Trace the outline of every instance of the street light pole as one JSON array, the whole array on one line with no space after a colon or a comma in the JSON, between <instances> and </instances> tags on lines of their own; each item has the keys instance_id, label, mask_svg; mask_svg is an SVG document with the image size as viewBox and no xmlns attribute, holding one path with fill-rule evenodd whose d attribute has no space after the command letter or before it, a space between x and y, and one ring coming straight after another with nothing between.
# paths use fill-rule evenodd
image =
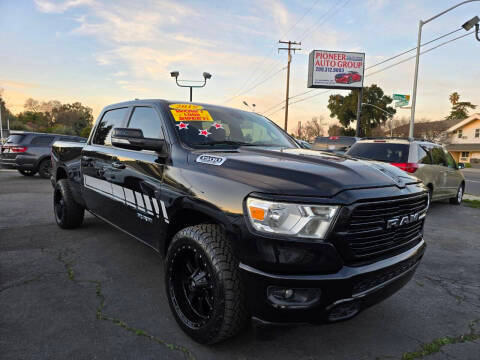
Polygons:
<instances>
[{"instance_id":1,"label":"street light pole","mask_svg":"<svg viewBox=\"0 0 480 360\"><path fill-rule=\"evenodd\" d=\"M480 1L480 0L467 0L459 3L424 21L422 20L419 21L418 37L417 42L415 67L413 89L412 94L412 98L411 115L409 131L409 138L413 138L414 128L414 122L416 103L417 85L419 62L421 41L422 27L426 24L433 20L458 7L464 4L476 1Z\"/></svg>"},{"instance_id":2,"label":"street light pole","mask_svg":"<svg viewBox=\"0 0 480 360\"><path fill-rule=\"evenodd\" d=\"M204 80L202 85L186 85L180 84L178 79L179 73L178 71L174 71L170 73L171 77L174 77L176 81L177 86L182 87L189 87L190 95L190 102L192 102L193 94L193 88L201 88L205 86L206 84L207 79L211 79L212 75L210 73L206 72L203 73ZM186 82L200 82L202 81L192 80L181 80L179 81Z\"/></svg>"}]
</instances>

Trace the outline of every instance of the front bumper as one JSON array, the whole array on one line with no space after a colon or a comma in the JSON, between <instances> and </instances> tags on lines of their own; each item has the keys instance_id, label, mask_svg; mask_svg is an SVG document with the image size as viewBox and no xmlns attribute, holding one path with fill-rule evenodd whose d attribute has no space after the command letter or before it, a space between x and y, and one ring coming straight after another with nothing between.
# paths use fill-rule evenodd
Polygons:
<instances>
[{"instance_id":1,"label":"front bumper","mask_svg":"<svg viewBox=\"0 0 480 360\"><path fill-rule=\"evenodd\" d=\"M247 288L247 303L251 314L254 319L264 323L318 323L331 322L348 319L354 316L364 309L390 296L404 286L412 277L424 253L426 246L423 238L416 246L398 255L367 265L355 267L343 266L337 273L321 275L282 275L267 273L244 264L240 264L241 272ZM310 306L302 308L274 305L267 297L267 289L272 286L293 289L319 289L321 294L317 302Z\"/></svg>"}]
</instances>

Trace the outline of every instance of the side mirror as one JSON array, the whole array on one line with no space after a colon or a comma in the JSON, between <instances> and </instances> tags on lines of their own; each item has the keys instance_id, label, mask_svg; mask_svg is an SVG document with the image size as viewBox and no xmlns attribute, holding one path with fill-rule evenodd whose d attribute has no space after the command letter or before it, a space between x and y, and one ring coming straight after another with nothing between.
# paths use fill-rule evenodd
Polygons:
<instances>
[{"instance_id":1,"label":"side mirror","mask_svg":"<svg viewBox=\"0 0 480 360\"><path fill-rule=\"evenodd\" d=\"M165 140L160 139L144 138L143 133L141 129L123 128L114 128L112 134L111 139L112 145L117 147L134 150L148 150L155 151L159 153L166 153L166 145Z\"/></svg>"},{"instance_id":2,"label":"side mirror","mask_svg":"<svg viewBox=\"0 0 480 360\"><path fill-rule=\"evenodd\" d=\"M458 169L464 169L465 168L465 164L460 162L456 165L458 165Z\"/></svg>"}]
</instances>

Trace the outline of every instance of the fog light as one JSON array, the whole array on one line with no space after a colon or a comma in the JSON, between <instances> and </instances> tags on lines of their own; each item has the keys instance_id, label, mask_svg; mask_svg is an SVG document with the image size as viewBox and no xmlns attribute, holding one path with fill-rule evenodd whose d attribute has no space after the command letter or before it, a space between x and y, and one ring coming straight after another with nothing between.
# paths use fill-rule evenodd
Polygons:
<instances>
[{"instance_id":1,"label":"fog light","mask_svg":"<svg viewBox=\"0 0 480 360\"><path fill-rule=\"evenodd\" d=\"M309 307L317 303L320 299L321 293L321 289L301 288L286 288L274 286L269 286L267 289L267 297L273 306L283 308L304 308Z\"/></svg>"}]
</instances>

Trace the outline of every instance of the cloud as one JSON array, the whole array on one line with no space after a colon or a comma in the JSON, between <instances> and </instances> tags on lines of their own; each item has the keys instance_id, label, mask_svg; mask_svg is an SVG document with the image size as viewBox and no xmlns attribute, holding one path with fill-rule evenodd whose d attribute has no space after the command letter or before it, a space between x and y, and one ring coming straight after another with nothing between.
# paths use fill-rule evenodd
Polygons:
<instances>
[{"instance_id":1,"label":"cloud","mask_svg":"<svg viewBox=\"0 0 480 360\"><path fill-rule=\"evenodd\" d=\"M63 13L71 8L78 7L84 5L92 5L96 2L93 0L72 0L62 1L40 0L34 0L36 6L38 10L44 13Z\"/></svg>"},{"instance_id":2,"label":"cloud","mask_svg":"<svg viewBox=\"0 0 480 360\"><path fill-rule=\"evenodd\" d=\"M33 83L23 82L10 80L4 79L0 79L0 87L4 88L2 87L11 88L9 87L17 88L21 89L38 87L40 85Z\"/></svg>"}]
</instances>

